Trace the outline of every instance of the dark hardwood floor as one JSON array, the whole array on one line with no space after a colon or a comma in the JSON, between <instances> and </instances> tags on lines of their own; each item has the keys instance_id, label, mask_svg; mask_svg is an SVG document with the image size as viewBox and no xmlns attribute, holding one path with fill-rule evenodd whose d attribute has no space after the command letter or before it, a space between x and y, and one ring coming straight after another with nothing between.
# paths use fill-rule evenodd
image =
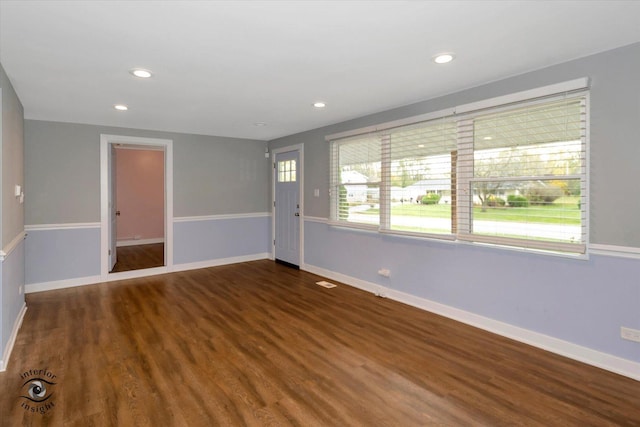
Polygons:
<instances>
[{"instance_id":1,"label":"dark hardwood floor","mask_svg":"<svg viewBox=\"0 0 640 427\"><path fill-rule=\"evenodd\" d=\"M164 265L164 243L158 243L156 244L150 244L130 246L122 246L117 248L117 261L112 272L119 272L143 269L156 267L160 267Z\"/></svg>"},{"instance_id":2,"label":"dark hardwood floor","mask_svg":"<svg viewBox=\"0 0 640 427\"><path fill-rule=\"evenodd\" d=\"M28 309L6 372L0 374L1 425L112 426L404 426L640 426L640 382L592 367L429 313L343 285L329 290L313 284L322 278L266 260L27 295ZM46 392L33 386L32 378L34 373L56 384L46 384ZM31 391L50 399L37 404L23 397Z\"/></svg>"}]
</instances>

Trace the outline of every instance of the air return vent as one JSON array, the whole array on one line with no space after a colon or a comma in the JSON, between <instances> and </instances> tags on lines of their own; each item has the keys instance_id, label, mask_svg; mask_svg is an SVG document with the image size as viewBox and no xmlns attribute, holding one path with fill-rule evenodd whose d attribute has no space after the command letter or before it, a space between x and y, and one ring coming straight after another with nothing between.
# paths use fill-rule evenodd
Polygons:
<instances>
[{"instance_id":1,"label":"air return vent","mask_svg":"<svg viewBox=\"0 0 640 427\"><path fill-rule=\"evenodd\" d=\"M315 283L318 285L327 288L332 288L337 287L337 285L326 281L320 281Z\"/></svg>"}]
</instances>

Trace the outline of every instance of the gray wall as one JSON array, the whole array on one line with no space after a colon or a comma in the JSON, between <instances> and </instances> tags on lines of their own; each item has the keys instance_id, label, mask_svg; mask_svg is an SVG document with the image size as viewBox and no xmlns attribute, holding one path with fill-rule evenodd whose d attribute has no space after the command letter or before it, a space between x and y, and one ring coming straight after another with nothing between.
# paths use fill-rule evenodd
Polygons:
<instances>
[{"instance_id":1,"label":"gray wall","mask_svg":"<svg viewBox=\"0 0 640 427\"><path fill-rule=\"evenodd\" d=\"M269 173L269 162L264 156L266 143L262 141L151 131L67 123L25 120L25 184L26 190L25 221L27 225L100 222L100 133L108 134L169 139L173 140L174 169L174 217L260 212L269 211L269 187L266 178Z\"/></svg>"},{"instance_id":2,"label":"gray wall","mask_svg":"<svg viewBox=\"0 0 640 427\"><path fill-rule=\"evenodd\" d=\"M1 148L2 179L1 183L2 193L2 225L1 242L3 248L24 230L24 207L14 195L14 185L23 185L23 119L24 115L23 107L14 90L4 70L0 64L0 88L2 92L2 126Z\"/></svg>"},{"instance_id":3,"label":"gray wall","mask_svg":"<svg viewBox=\"0 0 640 427\"><path fill-rule=\"evenodd\" d=\"M16 324L20 312L24 305L24 273L25 269L24 246L24 240L19 241L13 248L6 248L24 229L24 213L23 206L14 195L14 185L23 185L23 107L12 86L11 82L0 64L0 93L1 97L0 110L0 161L2 170L0 176L0 195L1 205L0 209L1 245L7 254L4 260L0 260L0 360L0 367L6 367L8 355L3 353Z\"/></svg>"},{"instance_id":4,"label":"gray wall","mask_svg":"<svg viewBox=\"0 0 640 427\"><path fill-rule=\"evenodd\" d=\"M640 200L635 190L640 179L640 140L637 126L640 114L640 42L628 46L572 61L426 101L271 141L269 145L271 149L303 143L305 152L304 177L304 197L305 215L326 218L329 214L329 144L323 139L326 135L426 113L450 107L582 77L591 78L590 199L590 242L594 243L636 247L640 247ZM320 198L313 197L314 188L320 189Z\"/></svg>"}]
</instances>

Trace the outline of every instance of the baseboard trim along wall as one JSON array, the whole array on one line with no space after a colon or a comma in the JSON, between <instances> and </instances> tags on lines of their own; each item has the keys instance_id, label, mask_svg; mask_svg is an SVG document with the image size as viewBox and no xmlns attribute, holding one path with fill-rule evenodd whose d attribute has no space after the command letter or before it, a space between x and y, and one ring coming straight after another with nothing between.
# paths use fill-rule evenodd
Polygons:
<instances>
[{"instance_id":1,"label":"baseboard trim along wall","mask_svg":"<svg viewBox=\"0 0 640 427\"><path fill-rule=\"evenodd\" d=\"M102 278L99 274L94 276L89 276L67 279L52 281L30 284L25 284L25 294L61 289L100 283Z\"/></svg>"},{"instance_id":2,"label":"baseboard trim along wall","mask_svg":"<svg viewBox=\"0 0 640 427\"><path fill-rule=\"evenodd\" d=\"M179 264L173 266L173 271L175 272L206 268L252 261L267 259L270 257L270 253L265 252L256 254L239 256L224 258L212 260L189 263Z\"/></svg>"},{"instance_id":3,"label":"baseboard trim along wall","mask_svg":"<svg viewBox=\"0 0 640 427\"><path fill-rule=\"evenodd\" d=\"M357 288L427 311L530 345L578 361L594 366L640 381L640 363L618 357L546 335L498 321L463 310L398 291L373 283L311 265L306 264L301 266L302 270L338 281Z\"/></svg>"},{"instance_id":4,"label":"baseboard trim along wall","mask_svg":"<svg viewBox=\"0 0 640 427\"><path fill-rule=\"evenodd\" d=\"M25 285L25 293L32 293L101 283L118 280L124 280L133 278L144 277L161 274L198 269L265 259L269 258L270 254L265 252L256 254L224 258L198 262L181 264L176 264L171 268L163 267L131 271L129 272L116 273L105 278L99 275L82 277L62 280L30 284Z\"/></svg>"},{"instance_id":5,"label":"baseboard trim along wall","mask_svg":"<svg viewBox=\"0 0 640 427\"><path fill-rule=\"evenodd\" d=\"M24 303L14 323L13 329L8 341L5 347L2 357L0 361L0 372L4 372L7 368L11 353L13 349L18 332L22 324L27 308L26 303Z\"/></svg>"}]
</instances>

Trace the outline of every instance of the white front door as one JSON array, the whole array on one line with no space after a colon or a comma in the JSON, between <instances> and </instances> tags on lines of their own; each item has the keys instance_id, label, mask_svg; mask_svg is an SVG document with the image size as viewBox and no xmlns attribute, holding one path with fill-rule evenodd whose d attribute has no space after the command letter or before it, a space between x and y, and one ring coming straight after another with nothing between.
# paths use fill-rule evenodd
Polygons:
<instances>
[{"instance_id":1,"label":"white front door","mask_svg":"<svg viewBox=\"0 0 640 427\"><path fill-rule=\"evenodd\" d=\"M275 184L275 233L274 237L275 255L275 260L298 267L300 260L299 240L300 232L300 176L299 151L290 151L277 154L275 160L275 174L274 178Z\"/></svg>"}]
</instances>

